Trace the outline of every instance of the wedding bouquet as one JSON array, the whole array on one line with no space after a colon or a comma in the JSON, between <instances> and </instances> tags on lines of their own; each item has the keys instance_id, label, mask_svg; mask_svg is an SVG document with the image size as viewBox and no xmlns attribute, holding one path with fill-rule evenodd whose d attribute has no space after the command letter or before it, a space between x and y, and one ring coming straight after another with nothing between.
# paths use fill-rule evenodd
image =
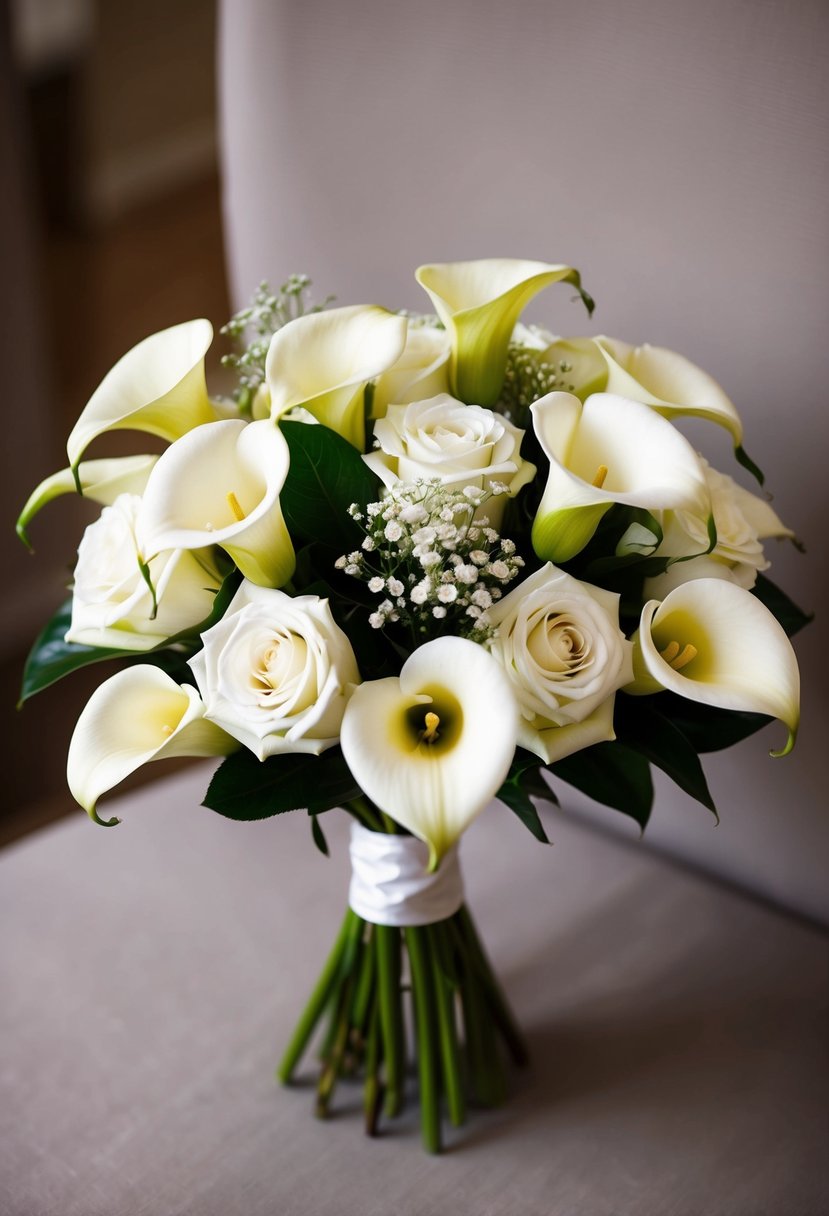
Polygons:
<instances>
[{"instance_id":1,"label":"wedding bouquet","mask_svg":"<svg viewBox=\"0 0 829 1216\"><path fill-rule=\"evenodd\" d=\"M424 1141L439 1149L443 1103L452 1123L463 1122L467 1098L494 1104L504 1095L503 1045L519 1063L526 1049L465 906L456 846L464 830L493 798L546 841L534 799L553 800L562 781L646 824L652 803L651 764L714 812L698 754L730 745L777 718L786 729L779 756L793 747L799 718L799 669L788 637L808 619L766 576L765 539L794 538L767 501L707 464L675 424L690 415L725 429L740 464L763 480L742 447L742 424L733 403L709 376L674 351L602 337L562 338L518 320L531 299L550 284L570 284L591 313L592 304L574 268L514 259L424 266L416 272L435 312L416 316L372 306L308 307L308 279L296 275L274 294L263 284L252 305L224 327L236 348L225 360L238 379L233 398L210 397L203 372L212 326L198 319L151 336L125 355L96 390L68 438L68 467L40 484L19 517L20 537L47 501L72 490L104 508L81 539L70 597L38 638L24 671L24 699L86 663L120 661L83 709L70 745L67 781L74 797L100 825L99 798L142 764L172 756L222 756L204 805L239 821L307 809L315 842L326 851L320 816L338 806L352 815L350 903L338 939L278 1071L287 1082L322 1020L317 1112L326 1114L339 1077L363 1077L367 1130L403 1104L408 1054L416 1057ZM170 442L163 454L86 460L91 442L114 428L144 431Z\"/></svg>"}]
</instances>

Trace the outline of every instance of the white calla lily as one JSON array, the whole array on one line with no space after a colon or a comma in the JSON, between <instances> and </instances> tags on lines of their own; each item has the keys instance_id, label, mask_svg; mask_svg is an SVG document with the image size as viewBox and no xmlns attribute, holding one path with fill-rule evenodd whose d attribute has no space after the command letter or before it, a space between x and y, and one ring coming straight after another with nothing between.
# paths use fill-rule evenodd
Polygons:
<instances>
[{"instance_id":1,"label":"white calla lily","mask_svg":"<svg viewBox=\"0 0 829 1216\"><path fill-rule=\"evenodd\" d=\"M216 413L208 397L205 379L204 358L212 340L213 331L209 320L199 319L177 325L152 335L136 345L116 363L92 395L69 436L67 450L71 469L76 470L85 450L96 437L109 430L122 429L143 431L173 441L197 425L214 420Z\"/></svg>"},{"instance_id":2,"label":"white calla lily","mask_svg":"<svg viewBox=\"0 0 829 1216\"><path fill-rule=\"evenodd\" d=\"M667 689L690 700L727 709L764 714L781 720L790 734L783 750L771 754L784 755L793 747L799 723L799 673L795 655L787 635L772 613L752 593L727 580L704 578L685 583L671 591L662 602L651 600L643 607L639 630L634 640L634 681L624 691L640 695Z\"/></svg>"},{"instance_id":3,"label":"white calla lily","mask_svg":"<svg viewBox=\"0 0 829 1216\"><path fill-rule=\"evenodd\" d=\"M278 498L289 469L289 454L286 441L276 425L267 419L249 423L238 420L218 421L196 428L171 445L159 459L147 483L137 534L144 562L167 549L201 549L214 543L226 551L247 579L262 586L281 586L289 580L295 567L295 555Z\"/></svg>"},{"instance_id":4,"label":"white calla lily","mask_svg":"<svg viewBox=\"0 0 829 1216\"><path fill-rule=\"evenodd\" d=\"M362 451L365 445L364 393L366 384L394 365L403 353L406 342L407 320L378 306L351 306L308 314L295 319L276 332L270 344L266 361L266 381L270 393L271 417L276 420L288 411L300 407Z\"/></svg>"},{"instance_id":5,"label":"white calla lily","mask_svg":"<svg viewBox=\"0 0 829 1216\"><path fill-rule=\"evenodd\" d=\"M737 448L742 443L743 427L736 408L714 379L682 355L668 349L649 345L634 346L619 340L601 336L594 340L608 367L605 391L648 404L668 419L677 416L698 416L719 424L729 431Z\"/></svg>"},{"instance_id":6,"label":"white calla lily","mask_svg":"<svg viewBox=\"0 0 829 1216\"><path fill-rule=\"evenodd\" d=\"M517 259L484 259L471 261L421 266L416 272L416 279L429 295L437 313L451 337L450 391L463 401L489 407L497 403L504 379L509 343L519 317L532 298L547 286L559 282L567 282L575 286L592 312L592 301L581 288L579 271L570 266Z\"/></svg>"},{"instance_id":7,"label":"white calla lily","mask_svg":"<svg viewBox=\"0 0 829 1216\"><path fill-rule=\"evenodd\" d=\"M80 491L84 497L105 506L111 505L121 493L138 495L142 494L151 471L158 459L155 455L137 456L94 460L83 462L76 471L80 484ZM27 530L32 520L47 503L64 494L77 492L76 475L70 467L55 473L40 483L29 497L17 521L16 530L21 540L30 548Z\"/></svg>"},{"instance_id":8,"label":"white calla lily","mask_svg":"<svg viewBox=\"0 0 829 1216\"><path fill-rule=\"evenodd\" d=\"M710 515L705 475L699 459L688 441L666 420L646 405L609 394L594 394L582 404L575 395L555 391L534 403L531 408L536 436L550 463L548 480L533 527L532 542L538 557L557 563L569 560L587 544L605 513L616 503L656 510L692 508Z\"/></svg>"},{"instance_id":9,"label":"white calla lily","mask_svg":"<svg viewBox=\"0 0 829 1216\"><path fill-rule=\"evenodd\" d=\"M341 745L350 770L368 797L380 808L430 846L430 870L501 787L512 760L517 740L518 710L506 673L481 646L462 638L447 636L423 644L406 660L398 677L366 682L356 688L346 708L341 730Z\"/></svg>"},{"instance_id":10,"label":"white calla lily","mask_svg":"<svg viewBox=\"0 0 829 1216\"><path fill-rule=\"evenodd\" d=\"M80 716L70 743L67 766L68 785L73 796L93 819L108 826L118 823L117 819L100 821L95 810L98 798L147 762L177 756L222 756L236 749L240 745L217 726L204 718L204 707L196 690L188 685L181 686L155 665L141 663L125 669L105 681L93 694Z\"/></svg>"}]
</instances>

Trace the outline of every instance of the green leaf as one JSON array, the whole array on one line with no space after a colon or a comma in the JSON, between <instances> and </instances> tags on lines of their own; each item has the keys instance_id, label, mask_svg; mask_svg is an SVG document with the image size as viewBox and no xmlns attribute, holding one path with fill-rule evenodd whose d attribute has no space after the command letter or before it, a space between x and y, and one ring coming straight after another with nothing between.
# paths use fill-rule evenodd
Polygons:
<instances>
[{"instance_id":1,"label":"green leaf","mask_svg":"<svg viewBox=\"0 0 829 1216\"><path fill-rule=\"evenodd\" d=\"M676 723L659 711L659 697L635 697L620 695L616 701L615 727L617 739L639 753L666 773L681 789L708 808L718 818L716 808L695 748Z\"/></svg>"},{"instance_id":2,"label":"green leaf","mask_svg":"<svg viewBox=\"0 0 829 1216\"><path fill-rule=\"evenodd\" d=\"M775 719L767 715L723 709L687 700L669 692L656 694L660 714L671 721L688 740L698 753L708 753L728 748L757 732Z\"/></svg>"},{"instance_id":3,"label":"green leaf","mask_svg":"<svg viewBox=\"0 0 829 1216\"><path fill-rule=\"evenodd\" d=\"M213 776L202 804L228 818L240 821L258 820L298 809L306 809L314 815L339 806L362 794L347 766L340 748L328 749L318 756L301 753L284 753L260 762L252 752L242 749L227 757Z\"/></svg>"},{"instance_id":4,"label":"green leaf","mask_svg":"<svg viewBox=\"0 0 829 1216\"><path fill-rule=\"evenodd\" d=\"M550 843L540 818L531 798L539 798L558 803L558 799L542 777L542 765L537 756L518 748L506 780L494 796L513 811L536 839L543 843Z\"/></svg>"},{"instance_id":5,"label":"green leaf","mask_svg":"<svg viewBox=\"0 0 829 1216\"><path fill-rule=\"evenodd\" d=\"M649 819L653 801L653 788L648 761L639 753L617 740L612 742L601 742L563 759L549 767L553 776L568 783L598 802L614 808L631 817L644 829Z\"/></svg>"},{"instance_id":6,"label":"green leaf","mask_svg":"<svg viewBox=\"0 0 829 1216\"><path fill-rule=\"evenodd\" d=\"M312 839L320 852L327 857L330 855L327 841L318 819L317 815L309 811L308 813L311 820Z\"/></svg>"},{"instance_id":7,"label":"green leaf","mask_svg":"<svg viewBox=\"0 0 829 1216\"><path fill-rule=\"evenodd\" d=\"M282 422L281 427L290 451L290 468L280 496L280 502L286 523L293 539L303 542L317 542L340 553L359 546L364 534L348 514L348 507L354 502L365 504L378 498L378 480L352 445L328 427L297 422Z\"/></svg>"},{"instance_id":8,"label":"green leaf","mask_svg":"<svg viewBox=\"0 0 829 1216\"><path fill-rule=\"evenodd\" d=\"M814 619L814 614L807 613L798 607L785 593L763 574L758 574L753 593L772 613L790 638Z\"/></svg>"}]
</instances>

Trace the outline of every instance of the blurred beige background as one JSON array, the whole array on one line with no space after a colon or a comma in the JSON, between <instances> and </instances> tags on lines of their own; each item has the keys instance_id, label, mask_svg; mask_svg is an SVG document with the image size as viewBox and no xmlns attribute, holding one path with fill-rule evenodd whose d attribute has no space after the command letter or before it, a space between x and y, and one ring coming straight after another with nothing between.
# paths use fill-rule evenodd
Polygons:
<instances>
[{"instance_id":1,"label":"blurred beige background","mask_svg":"<svg viewBox=\"0 0 829 1216\"><path fill-rule=\"evenodd\" d=\"M829 9L817 0L661 0L483 3L461 0L395 5L376 0L224 0L217 17L207 0L107 0L30 4L21 0L6 14L3 124L4 264L10 266L3 335L12 427L4 449L4 596L2 640L4 736L9 743L7 836L72 809L61 773L72 721L97 678L77 675L15 716L9 709L24 645L60 597L66 565L83 523L77 504L52 507L32 529L39 560L23 554L10 529L17 508L35 482L62 463L61 442L92 388L116 357L150 331L197 314L221 324L228 314L215 153L221 145L226 249L234 306L244 302L259 279L304 270L342 302L376 301L392 307L424 304L411 272L420 261L512 254L577 264L599 304L592 326L563 290L540 297L532 316L563 332L599 332L678 348L718 378L744 414L747 450L766 469L778 512L806 540L808 557L775 546L770 574L819 619L797 642L804 672L804 726L795 755L774 763L765 754L777 738L772 731L706 763L722 824L662 782L647 841L809 915L829 920L827 774L826 484L825 332L827 324L827 58ZM571 797L566 805L613 831L629 831L621 817ZM697 427L691 435L721 467L730 468L726 441Z\"/></svg>"}]
</instances>

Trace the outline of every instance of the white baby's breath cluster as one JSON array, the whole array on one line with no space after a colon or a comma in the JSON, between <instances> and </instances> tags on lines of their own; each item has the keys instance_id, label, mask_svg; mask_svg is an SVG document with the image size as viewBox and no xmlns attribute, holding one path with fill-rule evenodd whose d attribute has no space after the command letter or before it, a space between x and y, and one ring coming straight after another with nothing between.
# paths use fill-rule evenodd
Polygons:
<instances>
[{"instance_id":1,"label":"white baby's breath cluster","mask_svg":"<svg viewBox=\"0 0 829 1216\"><path fill-rule=\"evenodd\" d=\"M513 342L509 345L507 362L499 409L513 421L521 419L528 408L533 402L554 391L575 392L575 387L572 381L573 364L563 359L550 363L539 350Z\"/></svg>"},{"instance_id":2,"label":"white baby's breath cluster","mask_svg":"<svg viewBox=\"0 0 829 1216\"><path fill-rule=\"evenodd\" d=\"M502 538L480 511L488 500L507 491L500 483L492 483L487 491L470 485L462 489L448 488L435 479L394 486L382 501L370 503L365 508L353 503L348 511L366 533L361 548L337 559L335 567L364 582L379 601L368 622L378 630L390 622L410 627L419 641L449 631L485 643L494 633L486 612L502 596L506 587L516 579L525 564L512 540Z\"/></svg>"}]
</instances>

